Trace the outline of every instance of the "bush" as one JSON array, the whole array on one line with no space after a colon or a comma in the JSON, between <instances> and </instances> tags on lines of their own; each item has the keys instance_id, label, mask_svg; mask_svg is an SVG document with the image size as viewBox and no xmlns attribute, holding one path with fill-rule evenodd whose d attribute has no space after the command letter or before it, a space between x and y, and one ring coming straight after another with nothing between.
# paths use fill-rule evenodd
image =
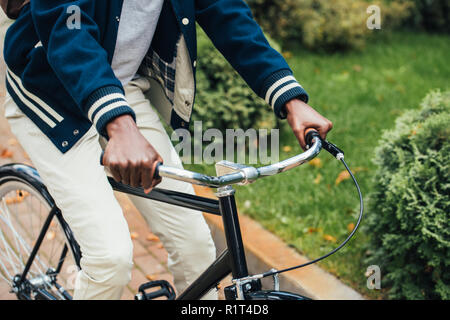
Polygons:
<instances>
[{"instance_id":1,"label":"bush","mask_svg":"<svg viewBox=\"0 0 450 320\"><path fill-rule=\"evenodd\" d=\"M370 198L366 227L372 238L368 248L370 254L367 263L379 265L383 276L382 287L389 288L389 297L397 299L450 299L450 216L450 166L450 91L443 92L436 91L431 93L423 100L421 109L407 112L397 120L395 129L384 133L376 150L375 162L378 167L374 184L374 190Z\"/></svg>"},{"instance_id":2,"label":"bush","mask_svg":"<svg viewBox=\"0 0 450 320\"><path fill-rule=\"evenodd\" d=\"M196 106L193 112L193 120L199 120L203 121L203 129L214 128L224 130L234 128L240 128L244 129L251 128L272 128L275 124L275 115L265 101L257 96L217 50L214 47L203 31L199 30L198 35L198 59L197 82ZM276 46L272 41L272 46Z\"/></svg>"},{"instance_id":3,"label":"bush","mask_svg":"<svg viewBox=\"0 0 450 320\"><path fill-rule=\"evenodd\" d=\"M447 0L411 0L415 3L415 8L414 13L412 17L412 21L415 26L420 26L427 30L432 31L441 31L449 33L450 31L450 2Z\"/></svg>"},{"instance_id":4,"label":"bush","mask_svg":"<svg viewBox=\"0 0 450 320\"><path fill-rule=\"evenodd\" d=\"M382 28L394 27L410 15L411 3L407 1L398 1L389 3L385 1L374 1L356 0L352 1L340 0L247 0L252 9L256 20L261 24L262 28L272 36L286 45L290 43L300 43L311 49L318 49L333 50L362 48L373 31L367 28L366 22L369 16L366 11L370 4L377 4L381 9Z\"/></svg>"}]
</instances>

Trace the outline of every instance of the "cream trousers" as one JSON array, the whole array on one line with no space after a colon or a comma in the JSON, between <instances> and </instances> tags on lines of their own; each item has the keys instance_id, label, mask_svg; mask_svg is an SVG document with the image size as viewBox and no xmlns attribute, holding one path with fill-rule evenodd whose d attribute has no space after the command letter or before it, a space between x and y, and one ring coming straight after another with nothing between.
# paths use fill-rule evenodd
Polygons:
<instances>
[{"instance_id":1,"label":"cream trousers","mask_svg":"<svg viewBox=\"0 0 450 320\"><path fill-rule=\"evenodd\" d=\"M129 229L121 208L108 182L105 169L99 162L101 152L106 143L93 126L66 154L61 153L50 141L19 109L12 99L7 95L5 103L5 114L13 132L31 159L72 230L81 248L82 254L81 269L77 276L74 295L74 299L119 299L126 284L130 281L133 262L133 252ZM150 228L161 240L168 253L168 267L174 277L175 287L179 293L195 280L215 259L215 247L208 227L201 212L172 206L167 204L133 196L128 196L144 217ZM126 98L136 114L137 124L142 134L154 147L162 157L165 165L182 168L182 164L158 116L142 92L149 88L148 80L138 78L125 87ZM193 188L190 184L164 178L158 187L193 194ZM213 290L204 298L216 299L218 294Z\"/></svg>"}]
</instances>

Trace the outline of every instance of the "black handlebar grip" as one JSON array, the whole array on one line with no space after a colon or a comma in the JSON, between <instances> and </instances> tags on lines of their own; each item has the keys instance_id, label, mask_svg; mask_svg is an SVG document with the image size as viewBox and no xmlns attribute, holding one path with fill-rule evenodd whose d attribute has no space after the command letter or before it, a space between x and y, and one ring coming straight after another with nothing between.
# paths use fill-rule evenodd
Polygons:
<instances>
[{"instance_id":1,"label":"black handlebar grip","mask_svg":"<svg viewBox=\"0 0 450 320\"><path fill-rule=\"evenodd\" d=\"M105 165L103 163L104 151L102 151L100 157L100 165L103 165L101 166Z\"/></svg>"},{"instance_id":2,"label":"black handlebar grip","mask_svg":"<svg viewBox=\"0 0 450 320\"><path fill-rule=\"evenodd\" d=\"M160 175L159 174L159 167L164 164L162 162L158 162L155 167L154 175L154 179L161 179Z\"/></svg>"},{"instance_id":3,"label":"black handlebar grip","mask_svg":"<svg viewBox=\"0 0 450 320\"><path fill-rule=\"evenodd\" d=\"M317 131L313 129L308 129L310 130L306 133L305 140L306 144L308 147L308 148L312 146L313 142L314 139L316 138L320 139L320 135L319 135L318 131Z\"/></svg>"}]
</instances>

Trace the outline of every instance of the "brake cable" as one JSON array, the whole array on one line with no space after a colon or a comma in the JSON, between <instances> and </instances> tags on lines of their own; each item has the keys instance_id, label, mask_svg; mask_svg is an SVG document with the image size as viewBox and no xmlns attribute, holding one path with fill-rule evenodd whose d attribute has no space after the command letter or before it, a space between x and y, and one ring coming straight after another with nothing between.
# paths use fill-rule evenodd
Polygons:
<instances>
[{"instance_id":1,"label":"brake cable","mask_svg":"<svg viewBox=\"0 0 450 320\"><path fill-rule=\"evenodd\" d=\"M312 139L316 138L321 139L322 143L324 149L334 156L337 160L341 161L350 175L356 187L359 196L360 204L360 211L358 219L356 224L352 231L346 239L337 247L328 253L318 258L303 264L281 270L277 270L273 269L261 275L262 278L272 276L297 269L302 268L307 266L318 262L330 256L335 253L348 243L349 240L353 237L360 225L363 216L364 206L363 201L363 197L360 188L356 179L344 159L344 152L335 145L331 143L326 140L322 140L316 131L310 131L307 135L306 140L312 141ZM308 145L312 144L309 141Z\"/></svg>"}]
</instances>

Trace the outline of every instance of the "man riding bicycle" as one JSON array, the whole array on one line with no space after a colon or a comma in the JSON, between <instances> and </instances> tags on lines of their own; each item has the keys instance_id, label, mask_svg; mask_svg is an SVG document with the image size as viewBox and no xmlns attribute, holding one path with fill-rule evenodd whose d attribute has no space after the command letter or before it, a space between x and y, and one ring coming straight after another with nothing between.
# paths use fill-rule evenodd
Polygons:
<instances>
[{"instance_id":1,"label":"man riding bicycle","mask_svg":"<svg viewBox=\"0 0 450 320\"><path fill-rule=\"evenodd\" d=\"M153 180L155 167L158 162L181 168L182 164L155 110L175 129L188 128L195 97L196 41L196 22L203 28L214 44L252 89L271 106L278 117L287 119L301 146L305 147L305 129L314 127L324 139L332 123L307 105L308 97L282 56L271 48L243 0L138 0L56 1L34 0L23 7L17 20L8 30L5 40L4 56L7 66L7 96L5 104L5 114L14 133L30 157L74 233L82 250L81 269L77 277L74 299L119 299L124 287L130 280L132 264L132 244L128 227L99 158L104 149L103 163L117 181L149 191L158 184L163 188L183 192L194 193L190 184L168 179ZM181 293L215 258L215 248L208 228L200 212L131 196L133 203L144 216L151 229L161 240L168 253L168 266L173 275L176 289ZM210 293L206 298L215 299L217 293Z\"/></svg>"}]
</instances>

